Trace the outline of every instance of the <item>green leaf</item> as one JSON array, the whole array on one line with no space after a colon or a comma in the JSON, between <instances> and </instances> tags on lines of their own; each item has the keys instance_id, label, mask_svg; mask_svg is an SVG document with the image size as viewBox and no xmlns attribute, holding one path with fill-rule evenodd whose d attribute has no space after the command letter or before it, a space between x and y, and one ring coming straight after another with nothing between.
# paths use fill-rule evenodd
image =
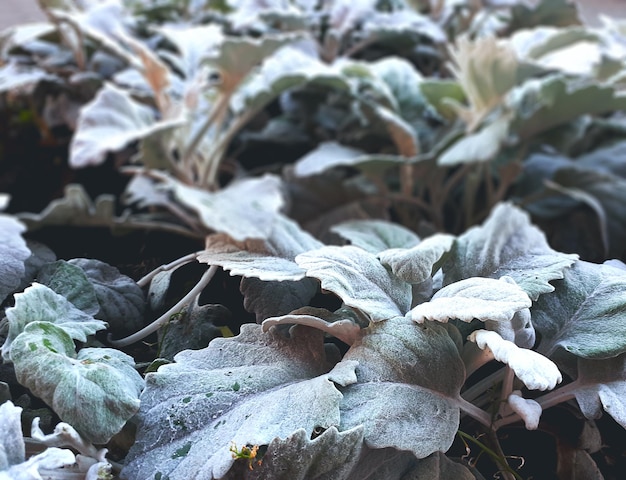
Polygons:
<instances>
[{"instance_id":1,"label":"green leaf","mask_svg":"<svg viewBox=\"0 0 626 480\"><path fill-rule=\"evenodd\" d=\"M243 324L240 335L227 339L214 339L206 349L182 352L175 357L176 363L162 366L158 371L147 375L147 385L141 397L141 407L137 417L139 422L136 441L129 453L122 475L131 478L153 478L158 471L174 480L189 478L221 478L233 467L234 461L229 448L233 442L237 446L267 445L276 439L285 439L303 428L308 439L316 428L327 429L339 425L339 406L342 396L334 383L344 385L354 380L354 363L344 364L341 369L327 373L333 367L327 361L324 351L322 332L302 327L292 329L288 338L281 335L275 329L265 334L258 325Z\"/></svg>"},{"instance_id":2,"label":"green leaf","mask_svg":"<svg viewBox=\"0 0 626 480\"><path fill-rule=\"evenodd\" d=\"M559 125L566 123L582 115L597 115L626 109L626 95L609 85L569 78L562 74L554 74L538 79L529 80L511 92L507 100L508 107L516 114L511 125L511 133L517 135L523 140L537 135Z\"/></svg>"},{"instance_id":3,"label":"green leaf","mask_svg":"<svg viewBox=\"0 0 626 480\"><path fill-rule=\"evenodd\" d=\"M9 330L7 338L2 348L2 355L5 360L10 360L13 341L24 331L28 324L35 322L43 322L55 324L70 338L85 342L88 336L106 328L106 323L95 319L90 315L80 310L62 295L58 294L45 285L35 283L20 293L15 295L15 305L7 309L5 313L9 322Z\"/></svg>"},{"instance_id":4,"label":"green leaf","mask_svg":"<svg viewBox=\"0 0 626 480\"><path fill-rule=\"evenodd\" d=\"M435 267L452 247L455 239L452 235L442 234L435 234L418 243L414 247L396 248L391 248L381 252L377 255L382 264L390 268L394 275L406 282L412 284L419 284L430 278L435 272Z\"/></svg>"},{"instance_id":5,"label":"green leaf","mask_svg":"<svg viewBox=\"0 0 626 480\"><path fill-rule=\"evenodd\" d=\"M96 316L100 309L100 305L98 301L94 287L85 273L80 267L63 260L59 260L42 266L37 275L38 282L48 287L57 293L63 296L79 309L91 316Z\"/></svg>"},{"instance_id":6,"label":"green leaf","mask_svg":"<svg viewBox=\"0 0 626 480\"><path fill-rule=\"evenodd\" d=\"M454 80L444 79L437 79L429 78L423 80L419 85L422 94L430 104L443 118L451 121L457 118L456 110L450 106L450 99L455 104L463 104L466 100L466 96L462 88L458 82Z\"/></svg>"},{"instance_id":7,"label":"green leaf","mask_svg":"<svg viewBox=\"0 0 626 480\"><path fill-rule=\"evenodd\" d=\"M368 252L376 254L385 250L392 249L408 249L418 244L420 240L418 236L412 231L396 223L383 220L353 220L334 225L330 230L347 240L353 245L359 247Z\"/></svg>"},{"instance_id":8,"label":"green leaf","mask_svg":"<svg viewBox=\"0 0 626 480\"><path fill-rule=\"evenodd\" d=\"M626 272L613 267L578 261L572 268L566 271L564 279L555 283L556 291L550 294L542 296L532 309L532 322L541 335L538 351L550 357L559 347L577 356L589 359L603 359L617 356L626 351Z\"/></svg>"},{"instance_id":9,"label":"green leaf","mask_svg":"<svg viewBox=\"0 0 626 480\"><path fill-rule=\"evenodd\" d=\"M365 442L371 448L393 448L412 452L418 458L423 458L437 451L448 451L458 428L459 412L457 401L465 377L464 367L455 345L443 327L438 325L420 326L403 317L397 317L373 324L365 330L361 341L352 346L342 360L359 362L356 370L357 382L341 389L344 397L341 406L341 424L344 429L362 425L365 429Z\"/></svg>"},{"instance_id":10,"label":"green leaf","mask_svg":"<svg viewBox=\"0 0 626 480\"><path fill-rule=\"evenodd\" d=\"M378 260L374 255L354 246L325 246L325 247L298 255L295 260L302 268L306 269L306 276L320 279L322 289L332 292L342 299L345 304L355 308L368 315L373 322L380 321L406 313L410 307L411 297L411 288L409 284L402 281L388 271Z\"/></svg>"},{"instance_id":11,"label":"green leaf","mask_svg":"<svg viewBox=\"0 0 626 480\"><path fill-rule=\"evenodd\" d=\"M71 424L86 439L97 444L107 443L139 409L139 394L143 386L143 380L135 369L133 358L115 349L101 348L83 348L77 354L71 337L61 327L45 321L37 321L29 324L14 341L11 350L11 356L18 381L51 406L63 421Z\"/></svg>"},{"instance_id":12,"label":"green leaf","mask_svg":"<svg viewBox=\"0 0 626 480\"><path fill-rule=\"evenodd\" d=\"M551 292L555 289L549 282L563 277L565 270L575 262L577 255L560 253L550 248L543 232L531 224L528 214L509 203L503 203L495 207L486 221L481 226L473 227L457 238L443 267L444 285L448 285L457 281L473 277L499 278L506 275L512 277L515 281L528 295L533 300L537 300L541 294Z\"/></svg>"},{"instance_id":13,"label":"green leaf","mask_svg":"<svg viewBox=\"0 0 626 480\"><path fill-rule=\"evenodd\" d=\"M25 267L25 263L32 253L27 246L26 242L21 235L26 229L24 225L15 218L5 215L0 215L0 303L4 302L7 296L15 291L20 285L22 279L26 272Z\"/></svg>"},{"instance_id":14,"label":"green leaf","mask_svg":"<svg viewBox=\"0 0 626 480\"><path fill-rule=\"evenodd\" d=\"M104 262L94 259L75 258L70 260L69 263L82 269L93 286L100 308L99 312L94 316L107 322L110 328L125 331L139 329L143 324L143 316L145 308L145 301L143 291L132 278L122 274L118 269Z\"/></svg>"}]
</instances>

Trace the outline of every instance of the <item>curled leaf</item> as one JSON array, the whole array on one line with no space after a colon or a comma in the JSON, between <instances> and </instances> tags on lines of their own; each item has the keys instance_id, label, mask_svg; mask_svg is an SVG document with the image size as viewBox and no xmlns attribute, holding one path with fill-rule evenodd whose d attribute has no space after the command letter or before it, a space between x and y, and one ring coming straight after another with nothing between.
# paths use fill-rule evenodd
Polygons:
<instances>
[{"instance_id":1,"label":"curled leaf","mask_svg":"<svg viewBox=\"0 0 626 480\"><path fill-rule=\"evenodd\" d=\"M468 339L473 342L481 349L491 351L495 359L508 365L515 373L518 378L531 390L551 390L562 381L562 376L557 366L546 357L534 351L517 347L514 343L503 339L498 333L486 330L476 330L469 335Z\"/></svg>"}]
</instances>

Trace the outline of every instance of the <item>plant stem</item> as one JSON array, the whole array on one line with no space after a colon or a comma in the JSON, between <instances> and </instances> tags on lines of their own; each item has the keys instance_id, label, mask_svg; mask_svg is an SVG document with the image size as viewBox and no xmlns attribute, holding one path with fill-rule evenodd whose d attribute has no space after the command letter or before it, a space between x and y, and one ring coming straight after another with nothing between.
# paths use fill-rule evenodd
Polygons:
<instances>
[{"instance_id":1,"label":"plant stem","mask_svg":"<svg viewBox=\"0 0 626 480\"><path fill-rule=\"evenodd\" d=\"M201 251L186 255L175 260L165 265L162 265L150 272L136 282L142 288L146 286L157 274L168 270L172 270L196 260Z\"/></svg>"},{"instance_id":2,"label":"plant stem","mask_svg":"<svg viewBox=\"0 0 626 480\"><path fill-rule=\"evenodd\" d=\"M497 451L495 451L482 442L470 435L459 430L457 433L460 437L475 444L485 453L498 465L502 468L501 473L506 478L512 478L518 480L522 480L524 479L507 464L506 458L501 450L499 443L495 437L495 443ZM495 436L495 432L489 428L489 436L492 441Z\"/></svg>"},{"instance_id":3,"label":"plant stem","mask_svg":"<svg viewBox=\"0 0 626 480\"><path fill-rule=\"evenodd\" d=\"M198 295L199 295L210 281L216 272L218 267L213 264L203 275L196 285L178 302L166 312L157 319L139 331L127 337L117 340L112 340L110 333L108 339L109 343L114 347L118 348L127 346L140 340L153 333L167 323L172 315L178 312Z\"/></svg>"}]
</instances>

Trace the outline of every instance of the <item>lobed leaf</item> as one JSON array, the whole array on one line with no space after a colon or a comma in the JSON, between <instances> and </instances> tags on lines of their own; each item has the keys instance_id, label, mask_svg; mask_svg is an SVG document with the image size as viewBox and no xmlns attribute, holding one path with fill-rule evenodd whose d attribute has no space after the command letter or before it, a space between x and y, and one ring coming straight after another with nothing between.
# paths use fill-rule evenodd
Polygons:
<instances>
[{"instance_id":1,"label":"lobed leaf","mask_svg":"<svg viewBox=\"0 0 626 480\"><path fill-rule=\"evenodd\" d=\"M543 232L531 224L528 214L509 203L497 205L483 225L471 228L457 238L443 267L444 285L448 285L457 281L473 277L499 278L506 275L511 277L528 295L535 302L542 294L551 292L555 289L549 282L563 277L565 270L575 262L577 255L560 253L550 248Z\"/></svg>"},{"instance_id":2,"label":"lobed leaf","mask_svg":"<svg viewBox=\"0 0 626 480\"><path fill-rule=\"evenodd\" d=\"M15 305L7 309L5 313L9 322L9 329L6 341L2 346L2 356L5 361L12 359L12 342L23 332L30 323L39 322L54 324L64 332L70 338L85 342L88 336L106 328L106 323L93 317L79 309L63 296L55 292L45 285L34 283L20 293L15 295Z\"/></svg>"},{"instance_id":3,"label":"lobed leaf","mask_svg":"<svg viewBox=\"0 0 626 480\"><path fill-rule=\"evenodd\" d=\"M436 292L430 301L418 305L410 311L408 315L415 322L422 323L426 320L435 320L444 323L452 319L458 319L468 323L475 319L485 322L489 320L495 322L510 322L518 311L529 308L532 303L529 297L517 284L507 281L505 277L499 280L479 277L475 277L459 281L443 288Z\"/></svg>"},{"instance_id":4,"label":"lobed leaf","mask_svg":"<svg viewBox=\"0 0 626 480\"><path fill-rule=\"evenodd\" d=\"M579 357L590 359L611 358L626 352L626 274L624 270L605 265L601 265L578 261L572 268L565 272L565 278L557 283L557 289L554 293L541 297L531 311L533 323L542 336L537 350L550 357L559 347Z\"/></svg>"},{"instance_id":5,"label":"lobed leaf","mask_svg":"<svg viewBox=\"0 0 626 480\"><path fill-rule=\"evenodd\" d=\"M399 248L390 248L379 253L378 257L382 264L390 268L394 275L406 282L415 285L420 284L430 278L434 273L435 266L438 265L442 258L452 247L454 240L453 236L445 234L436 234L427 238L411 247Z\"/></svg>"},{"instance_id":6,"label":"lobed leaf","mask_svg":"<svg viewBox=\"0 0 626 480\"><path fill-rule=\"evenodd\" d=\"M411 296L411 288L409 284L402 281L385 269L374 255L354 246L326 246L315 250L297 255L296 261L302 268L306 269L306 276L320 279L322 288L335 294L342 299L345 304L361 311L368 316L375 322L402 315L410 308Z\"/></svg>"},{"instance_id":7,"label":"lobed leaf","mask_svg":"<svg viewBox=\"0 0 626 480\"><path fill-rule=\"evenodd\" d=\"M326 361L322 333L302 326L292 329L287 339L274 330L264 334L259 325L243 324L239 335L228 339L214 339L206 349L180 352L175 358L175 363L160 367L158 371L147 375L147 385L142 395L137 438L121 475L132 478L152 478L156 475L174 480L192 478L223 478L235 463L228 446L233 443L239 446L267 445L274 441L284 439L303 429L308 439L316 428L327 429L339 425L339 404L342 398L334 382L344 385L354 380L354 363L346 363L327 374L333 366Z\"/></svg>"},{"instance_id":8,"label":"lobed leaf","mask_svg":"<svg viewBox=\"0 0 626 480\"><path fill-rule=\"evenodd\" d=\"M419 326L403 317L395 317L389 320L372 324L365 330L361 340L354 344L345 355L342 362L352 361L358 363L356 370L357 382L341 389L344 398L341 404L341 426L345 429L363 425L365 429L365 442L368 447L377 449L390 447L411 452L420 459L438 451L447 451L453 442L458 426L459 418L458 395L465 379L464 368L456 347L444 328L438 325Z\"/></svg>"},{"instance_id":9,"label":"lobed leaf","mask_svg":"<svg viewBox=\"0 0 626 480\"><path fill-rule=\"evenodd\" d=\"M506 364L514 371L516 376L531 390L551 390L562 381L562 376L557 366L546 357L532 350L517 347L513 342L504 339L496 332L485 330L476 330L469 335L468 340L476 343L479 348L490 351L496 360Z\"/></svg>"},{"instance_id":10,"label":"lobed leaf","mask_svg":"<svg viewBox=\"0 0 626 480\"><path fill-rule=\"evenodd\" d=\"M119 350L104 348L83 348L76 354L73 340L64 329L50 322L38 321L29 323L13 342L11 349L11 356L18 381L51 406L61 419L75 427L78 432L89 441L99 444L106 444L139 409L139 394L145 383L134 367L134 360Z\"/></svg>"},{"instance_id":11,"label":"lobed leaf","mask_svg":"<svg viewBox=\"0 0 626 480\"><path fill-rule=\"evenodd\" d=\"M37 277L38 282L48 287L57 293L63 296L79 309L91 316L95 316L99 312L100 308L94 287L85 273L80 267L63 260L58 260L42 266L39 270Z\"/></svg>"},{"instance_id":12,"label":"lobed leaf","mask_svg":"<svg viewBox=\"0 0 626 480\"><path fill-rule=\"evenodd\" d=\"M347 240L353 245L374 254L390 249L408 249L414 246L420 242L419 238L415 233L399 224L384 220L353 220L334 225L330 230Z\"/></svg>"}]
</instances>

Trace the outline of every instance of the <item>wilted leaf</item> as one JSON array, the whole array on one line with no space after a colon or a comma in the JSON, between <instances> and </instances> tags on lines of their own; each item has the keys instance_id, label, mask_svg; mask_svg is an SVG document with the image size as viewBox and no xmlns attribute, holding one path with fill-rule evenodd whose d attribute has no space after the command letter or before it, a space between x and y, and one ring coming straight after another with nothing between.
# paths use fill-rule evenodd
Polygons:
<instances>
[{"instance_id":1,"label":"wilted leaf","mask_svg":"<svg viewBox=\"0 0 626 480\"><path fill-rule=\"evenodd\" d=\"M343 222L332 227L331 230L350 242L351 244L371 253L376 254L385 250L392 249L409 249L419 243L420 239L414 232L394 222L383 220L352 220L354 221Z\"/></svg>"},{"instance_id":2,"label":"wilted leaf","mask_svg":"<svg viewBox=\"0 0 626 480\"><path fill-rule=\"evenodd\" d=\"M339 425L339 404L342 398L334 382L344 385L354 380L354 364L343 365L343 369L327 373L331 368L324 354L323 333L304 327L293 328L288 339L274 330L263 334L259 325L243 324L240 335L227 339L216 339L204 350L182 352L175 357L176 363L165 365L147 376L147 386L142 395L137 439L129 454L122 475L132 478L152 478L157 475L175 480L193 478L222 478L233 466L234 460L229 449L232 443L238 446L268 445L276 439L284 439L303 428L308 439L316 428L326 429Z\"/></svg>"},{"instance_id":3,"label":"wilted leaf","mask_svg":"<svg viewBox=\"0 0 626 480\"><path fill-rule=\"evenodd\" d=\"M414 247L396 248L391 248L381 252L377 255L381 263L390 268L394 275L406 282L412 284L419 284L430 278L435 273L433 270L436 264L440 262L445 253L451 249L455 238L451 235L445 234L435 234L418 243Z\"/></svg>"},{"instance_id":4,"label":"wilted leaf","mask_svg":"<svg viewBox=\"0 0 626 480\"><path fill-rule=\"evenodd\" d=\"M0 304L4 301L8 295L14 292L20 285L22 279L26 273L25 264L26 260L30 257L31 253L25 241L21 235L26 229L24 225L15 218L5 215L0 215Z\"/></svg>"},{"instance_id":5,"label":"wilted leaf","mask_svg":"<svg viewBox=\"0 0 626 480\"><path fill-rule=\"evenodd\" d=\"M143 315L145 307L145 301L143 291L132 278L122 274L117 268L99 260L76 258L68 262L82 269L93 286L100 308L96 317L106 321L109 325L110 329L126 331L138 329L143 325Z\"/></svg>"},{"instance_id":6,"label":"wilted leaf","mask_svg":"<svg viewBox=\"0 0 626 480\"><path fill-rule=\"evenodd\" d=\"M516 312L530 307L532 303L529 297L519 286L504 279L497 280L489 278L475 277L453 283L437 291L430 301L417 306L410 311L410 319L422 324L425 320L436 320L444 323L452 319L458 319L465 322L471 322L474 318L484 322L488 320L495 322L510 322Z\"/></svg>"},{"instance_id":7,"label":"wilted leaf","mask_svg":"<svg viewBox=\"0 0 626 480\"><path fill-rule=\"evenodd\" d=\"M344 361L358 361L356 370L357 382L341 389L344 396L341 406L341 424L343 428L351 428L362 424L365 428L365 444L371 448L382 448L391 447L412 452L417 458L424 458L436 451L447 451L452 443L458 427L459 417L458 396L464 380L464 368L456 347L443 327L437 325L419 326L403 317L396 317L390 320L373 324L365 330L361 341L353 345L344 357Z\"/></svg>"},{"instance_id":8,"label":"wilted leaf","mask_svg":"<svg viewBox=\"0 0 626 480\"><path fill-rule=\"evenodd\" d=\"M445 286L460 280L475 277L499 278L506 275L512 277L515 281L528 295L533 300L537 300L541 294L551 292L555 289L549 282L563 277L565 270L575 262L577 255L559 253L550 248L543 232L531 224L528 214L508 203L497 205L482 226L472 227L457 238L443 267Z\"/></svg>"},{"instance_id":9,"label":"wilted leaf","mask_svg":"<svg viewBox=\"0 0 626 480\"><path fill-rule=\"evenodd\" d=\"M62 327L43 321L30 323L12 344L11 355L18 381L51 406L61 419L75 427L80 434L93 443L104 444L115 434L119 432L128 419L136 413L139 407L139 394L143 386L143 380L135 369L133 358L115 349L101 348L83 348L76 355L74 343Z\"/></svg>"},{"instance_id":10,"label":"wilted leaf","mask_svg":"<svg viewBox=\"0 0 626 480\"><path fill-rule=\"evenodd\" d=\"M44 285L36 283L27 288L21 293L15 295L15 305L7 309L5 313L9 322L9 330L7 338L2 347L2 356L6 362L11 359L12 342L24 331L28 324L35 322L48 322L54 324L64 332L69 338L85 342L88 336L106 328L106 323L93 317L79 309L63 296Z\"/></svg>"},{"instance_id":11,"label":"wilted leaf","mask_svg":"<svg viewBox=\"0 0 626 480\"><path fill-rule=\"evenodd\" d=\"M550 294L542 296L531 310L533 323L542 336L537 350L547 355L551 355L560 347L577 356L589 359L598 359L614 357L626 351L626 324L624 320L626 313L626 271L608 266L579 261L565 273L565 278L555 283L557 290Z\"/></svg>"},{"instance_id":12,"label":"wilted leaf","mask_svg":"<svg viewBox=\"0 0 626 480\"><path fill-rule=\"evenodd\" d=\"M409 284L402 281L386 270L374 255L354 246L325 246L325 247L298 255L295 260L302 268L306 269L306 276L320 279L322 288L335 294L341 298L345 304L355 308L367 315L375 322L391 318L406 313L410 307L411 297L411 289Z\"/></svg>"},{"instance_id":13,"label":"wilted leaf","mask_svg":"<svg viewBox=\"0 0 626 480\"><path fill-rule=\"evenodd\" d=\"M468 340L476 343L479 348L490 351L495 359L506 364L514 371L516 376L531 390L551 390L562 381L562 376L557 366L546 357L532 350L517 347L514 343L503 339L498 333L486 330L476 330L469 335Z\"/></svg>"},{"instance_id":14,"label":"wilted leaf","mask_svg":"<svg viewBox=\"0 0 626 480\"><path fill-rule=\"evenodd\" d=\"M172 189L178 201L197 212L202 222L206 227L215 231L225 233L238 242L250 239L265 239L270 235L279 212L284 203L280 178L268 174L258 178L250 178L237 181L214 193L185 185L172 179L168 183L168 188Z\"/></svg>"}]
</instances>

